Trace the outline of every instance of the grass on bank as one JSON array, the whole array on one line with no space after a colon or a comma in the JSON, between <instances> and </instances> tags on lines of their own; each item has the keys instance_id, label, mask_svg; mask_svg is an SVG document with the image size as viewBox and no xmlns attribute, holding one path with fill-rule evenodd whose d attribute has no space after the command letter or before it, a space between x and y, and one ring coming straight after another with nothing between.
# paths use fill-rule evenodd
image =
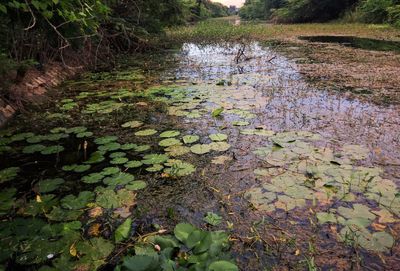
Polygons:
<instances>
[{"instance_id":1,"label":"grass on bank","mask_svg":"<svg viewBox=\"0 0 400 271\"><path fill-rule=\"evenodd\" d=\"M212 19L190 26L182 26L167 29L167 37L169 41L174 43L191 42L207 43L212 42L233 42L243 40L257 40L261 41L270 40L288 40L296 38L303 35L343 35L382 39L389 40L400 41L400 30L387 25L365 24L351 23L353 24L333 23L305 24L281 24L277 25L259 22L257 23L243 23L239 25L232 24L232 21L219 19L219 20Z\"/></svg>"}]
</instances>

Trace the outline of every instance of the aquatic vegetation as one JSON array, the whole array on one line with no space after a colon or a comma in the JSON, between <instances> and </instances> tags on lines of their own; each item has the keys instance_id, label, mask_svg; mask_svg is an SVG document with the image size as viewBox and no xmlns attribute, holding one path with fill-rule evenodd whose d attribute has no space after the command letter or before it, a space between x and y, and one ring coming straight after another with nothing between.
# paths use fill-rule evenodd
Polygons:
<instances>
[{"instance_id":1,"label":"aquatic vegetation","mask_svg":"<svg viewBox=\"0 0 400 271\"><path fill-rule=\"evenodd\" d=\"M184 137L183 135L183 139L182 137L184 143L187 144L191 144L197 142L200 138L199 136L195 135L185 135Z\"/></svg>"},{"instance_id":2,"label":"aquatic vegetation","mask_svg":"<svg viewBox=\"0 0 400 271\"><path fill-rule=\"evenodd\" d=\"M227 140L228 136L226 134L216 133L218 134L213 134L209 135L209 138L213 141L223 141Z\"/></svg>"},{"instance_id":3,"label":"aquatic vegetation","mask_svg":"<svg viewBox=\"0 0 400 271\"><path fill-rule=\"evenodd\" d=\"M157 130L153 129L144 129L146 130L142 130L135 133L135 136L149 136L153 135L157 133Z\"/></svg>"},{"instance_id":4,"label":"aquatic vegetation","mask_svg":"<svg viewBox=\"0 0 400 271\"><path fill-rule=\"evenodd\" d=\"M158 234L147 238L137 244L134 249L135 255L123 258L122 263L116 268L119 270L136 270L138 266L143 267L143 270L160 270L166 268L174 268L179 264L181 270L191 270L195 268L203 270L223 271L237 271L238 267L229 260L229 256L226 252L229 247L229 237L224 231L204 231L189 224L180 223L174 228L174 235L164 235ZM159 248L157 252L154 247Z\"/></svg>"},{"instance_id":5,"label":"aquatic vegetation","mask_svg":"<svg viewBox=\"0 0 400 271\"><path fill-rule=\"evenodd\" d=\"M159 136L162 138L167 138L176 137L180 135L180 132L179 131L171 130L170 131L166 131L162 132Z\"/></svg>"},{"instance_id":6,"label":"aquatic vegetation","mask_svg":"<svg viewBox=\"0 0 400 271\"><path fill-rule=\"evenodd\" d=\"M219 225L222 221L222 217L212 212L208 212L206 216L205 216L203 220L209 224L213 226L215 226Z\"/></svg>"}]
</instances>

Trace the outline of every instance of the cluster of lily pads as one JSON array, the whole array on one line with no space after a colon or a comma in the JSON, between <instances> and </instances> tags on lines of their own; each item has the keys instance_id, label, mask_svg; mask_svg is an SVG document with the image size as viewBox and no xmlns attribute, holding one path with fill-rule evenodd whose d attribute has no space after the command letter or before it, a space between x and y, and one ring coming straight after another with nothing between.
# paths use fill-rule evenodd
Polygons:
<instances>
[{"instance_id":1,"label":"cluster of lily pads","mask_svg":"<svg viewBox=\"0 0 400 271\"><path fill-rule=\"evenodd\" d=\"M386 229L388 224L399 221L395 218L400 214L400 196L398 188L393 181L380 177L382 169L374 167L355 166L356 162L367 158L369 154L367 149L358 145L345 145L340 149L334 150L326 146L326 141L323 147L318 147L319 135L303 131L276 133L269 131L246 130L240 131L246 135L259 135L268 137L270 142L266 147L257 148L254 152L259 158L267 163L269 167L256 169L254 173L262 182L261 186L252 187L244 195L258 211L272 212L280 209L287 212L295 208L302 208L312 204L317 205L321 210L315 214L320 224L331 223L342 226L338 234L339 240L349 241L369 250L383 252L391 248L394 244L394 237Z\"/></svg>"},{"instance_id":2,"label":"cluster of lily pads","mask_svg":"<svg viewBox=\"0 0 400 271\"><path fill-rule=\"evenodd\" d=\"M174 230L174 235L164 235L158 234L145 237L135 244L133 251L135 255L123 258L122 263L115 270L128 270L132 271L139 270L145 271L172 270L180 270L178 271L193 270L226 271L237 271L238 267L233 263L227 251L229 247L229 237L224 231L217 231L211 232L202 230L195 227L190 224L182 223L176 226Z\"/></svg>"}]
</instances>

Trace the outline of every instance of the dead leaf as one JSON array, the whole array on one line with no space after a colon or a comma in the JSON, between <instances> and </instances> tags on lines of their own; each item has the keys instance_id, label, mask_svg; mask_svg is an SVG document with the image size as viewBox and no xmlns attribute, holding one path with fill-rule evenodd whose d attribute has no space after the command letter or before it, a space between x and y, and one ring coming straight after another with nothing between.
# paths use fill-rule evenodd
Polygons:
<instances>
[{"instance_id":1,"label":"dead leaf","mask_svg":"<svg viewBox=\"0 0 400 271\"><path fill-rule=\"evenodd\" d=\"M70 247L69 250L70 254L74 257L78 256L77 255L77 250L74 242Z\"/></svg>"},{"instance_id":2,"label":"dead leaf","mask_svg":"<svg viewBox=\"0 0 400 271\"><path fill-rule=\"evenodd\" d=\"M372 226L376 231L384 231L386 227L386 225L376 223L372 223L371 227Z\"/></svg>"},{"instance_id":3,"label":"dead leaf","mask_svg":"<svg viewBox=\"0 0 400 271\"><path fill-rule=\"evenodd\" d=\"M94 218L101 216L103 213L103 209L100 207L96 207L91 209L90 209L88 213L89 217Z\"/></svg>"},{"instance_id":4,"label":"dead leaf","mask_svg":"<svg viewBox=\"0 0 400 271\"><path fill-rule=\"evenodd\" d=\"M124 206L126 207L122 207L115 210L114 213L119 216L123 218L127 218L132 214L130 210L130 207Z\"/></svg>"},{"instance_id":5,"label":"dead leaf","mask_svg":"<svg viewBox=\"0 0 400 271\"><path fill-rule=\"evenodd\" d=\"M100 235L100 230L101 224L97 223L93 224L92 224L89 229L88 232L89 235L92 236L96 237Z\"/></svg>"}]
</instances>

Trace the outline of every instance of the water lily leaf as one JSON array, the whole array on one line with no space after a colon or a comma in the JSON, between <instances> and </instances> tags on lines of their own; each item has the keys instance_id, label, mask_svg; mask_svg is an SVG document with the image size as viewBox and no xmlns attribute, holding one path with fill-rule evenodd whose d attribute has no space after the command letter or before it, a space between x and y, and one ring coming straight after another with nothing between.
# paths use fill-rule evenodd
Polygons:
<instances>
[{"instance_id":1,"label":"water lily leaf","mask_svg":"<svg viewBox=\"0 0 400 271\"><path fill-rule=\"evenodd\" d=\"M98 150L101 151L105 152L110 151L115 151L121 148L121 145L119 143L115 142L108 142L110 143L106 143L98 147Z\"/></svg>"},{"instance_id":2,"label":"water lily leaf","mask_svg":"<svg viewBox=\"0 0 400 271\"><path fill-rule=\"evenodd\" d=\"M216 133L218 134L213 134L209 135L209 138L213 141L223 141L227 140L228 136L226 134Z\"/></svg>"},{"instance_id":3,"label":"water lily leaf","mask_svg":"<svg viewBox=\"0 0 400 271\"><path fill-rule=\"evenodd\" d=\"M91 167L91 165L80 165L75 164L71 165L66 165L61 168L65 171L73 171L77 173L81 173L86 171L90 169Z\"/></svg>"},{"instance_id":4,"label":"water lily leaf","mask_svg":"<svg viewBox=\"0 0 400 271\"><path fill-rule=\"evenodd\" d=\"M96 203L100 206L104 208L108 208L112 209L117 208L121 206L120 199L116 193L112 190L110 189L106 189L98 194L96 198Z\"/></svg>"},{"instance_id":5,"label":"water lily leaf","mask_svg":"<svg viewBox=\"0 0 400 271\"><path fill-rule=\"evenodd\" d=\"M317 218L319 223L322 224L330 222L333 223L337 223L337 220L334 214L325 212L320 212L316 213L316 215Z\"/></svg>"},{"instance_id":6,"label":"water lily leaf","mask_svg":"<svg viewBox=\"0 0 400 271\"><path fill-rule=\"evenodd\" d=\"M87 132L89 131L85 132L77 133L76 136L78 138L87 138L93 136L93 133L91 132Z\"/></svg>"},{"instance_id":7,"label":"water lily leaf","mask_svg":"<svg viewBox=\"0 0 400 271\"><path fill-rule=\"evenodd\" d=\"M112 153L108 156L111 158L118 158L125 157L126 155L126 153L122 152L115 152L113 153Z\"/></svg>"},{"instance_id":8,"label":"water lily leaf","mask_svg":"<svg viewBox=\"0 0 400 271\"><path fill-rule=\"evenodd\" d=\"M175 137L180 135L180 132L175 130L168 130L170 131L165 131L160 134L160 137L163 138L170 138Z\"/></svg>"},{"instance_id":9,"label":"water lily leaf","mask_svg":"<svg viewBox=\"0 0 400 271\"><path fill-rule=\"evenodd\" d=\"M154 164L150 167L146 168L146 171L151 172L156 172L161 171L164 167L163 165L159 164Z\"/></svg>"},{"instance_id":10,"label":"water lily leaf","mask_svg":"<svg viewBox=\"0 0 400 271\"><path fill-rule=\"evenodd\" d=\"M181 145L182 144L180 140L178 139L172 138L168 138L163 140L162 139L159 143L159 146L166 147L177 145Z\"/></svg>"},{"instance_id":11,"label":"water lily leaf","mask_svg":"<svg viewBox=\"0 0 400 271\"><path fill-rule=\"evenodd\" d=\"M4 215L5 214L13 207L15 203L15 199L14 197L17 191L15 188L9 188L1 191L0 192L0 215Z\"/></svg>"},{"instance_id":12,"label":"water lily leaf","mask_svg":"<svg viewBox=\"0 0 400 271\"><path fill-rule=\"evenodd\" d=\"M135 133L135 136L149 136L153 135L157 133L157 130L151 129L144 129L146 130L142 130Z\"/></svg>"},{"instance_id":13,"label":"water lily leaf","mask_svg":"<svg viewBox=\"0 0 400 271\"><path fill-rule=\"evenodd\" d=\"M10 181L14 179L20 171L20 168L18 167L11 167L4 169L0 170L0 183L2 183Z\"/></svg>"},{"instance_id":14,"label":"water lily leaf","mask_svg":"<svg viewBox=\"0 0 400 271\"><path fill-rule=\"evenodd\" d=\"M37 183L37 186L38 192L42 193L46 193L51 192L59 188L65 181L61 178L57 178L53 179L48 179L42 180Z\"/></svg>"},{"instance_id":15,"label":"water lily leaf","mask_svg":"<svg viewBox=\"0 0 400 271\"><path fill-rule=\"evenodd\" d=\"M127 163L129 160L128 158L124 157L118 157L113 159L109 162L114 165L119 165Z\"/></svg>"},{"instance_id":16,"label":"water lily leaf","mask_svg":"<svg viewBox=\"0 0 400 271\"><path fill-rule=\"evenodd\" d=\"M370 212L370 210L367 206L360 204L353 204L353 208L349 208L343 207L342 206L338 207L338 213L344 217L348 219L361 218L365 218L371 220L371 221L375 219L375 215L374 214Z\"/></svg>"},{"instance_id":17,"label":"water lily leaf","mask_svg":"<svg viewBox=\"0 0 400 271\"><path fill-rule=\"evenodd\" d=\"M105 137L100 137L95 139L94 142L98 145L104 145L111 142L115 142L118 138L117 136L103 136Z\"/></svg>"},{"instance_id":18,"label":"water lily leaf","mask_svg":"<svg viewBox=\"0 0 400 271\"><path fill-rule=\"evenodd\" d=\"M143 181L134 181L132 182L130 182L127 186L126 184L125 188L132 191L140 190L143 189L147 187L147 183Z\"/></svg>"},{"instance_id":19,"label":"water lily leaf","mask_svg":"<svg viewBox=\"0 0 400 271\"><path fill-rule=\"evenodd\" d=\"M230 262L226 261L214 261L216 262L212 262L208 268L208 270L213 271L237 271L239 270L237 266L234 264Z\"/></svg>"},{"instance_id":20,"label":"water lily leaf","mask_svg":"<svg viewBox=\"0 0 400 271\"><path fill-rule=\"evenodd\" d=\"M59 207L54 207L51 211L50 213L46 214L46 216L49 220L56 221L72 221L77 219L83 214L83 210L66 210Z\"/></svg>"},{"instance_id":21,"label":"water lily leaf","mask_svg":"<svg viewBox=\"0 0 400 271\"><path fill-rule=\"evenodd\" d=\"M168 163L165 164L171 168L168 168L163 171L165 172L172 176L176 176L180 177L189 175L195 172L197 170L196 169L192 164L180 161L181 160L169 160Z\"/></svg>"},{"instance_id":22,"label":"water lily leaf","mask_svg":"<svg viewBox=\"0 0 400 271\"><path fill-rule=\"evenodd\" d=\"M161 268L158 255L153 256L141 255L137 255L133 256L125 257L123 260L122 267L123 265L124 270L135 271L154 271L161 270Z\"/></svg>"},{"instance_id":23,"label":"water lily leaf","mask_svg":"<svg viewBox=\"0 0 400 271\"><path fill-rule=\"evenodd\" d=\"M83 163L88 164L96 164L101 162L105 160L104 154L106 153L99 151L95 151L97 152L93 152L88 160Z\"/></svg>"},{"instance_id":24,"label":"water lily leaf","mask_svg":"<svg viewBox=\"0 0 400 271\"><path fill-rule=\"evenodd\" d=\"M73 127L66 130L66 133L70 134L71 133L76 134L83 133L87 131L87 128L82 126L77 126L79 127Z\"/></svg>"},{"instance_id":25,"label":"water lily leaf","mask_svg":"<svg viewBox=\"0 0 400 271\"><path fill-rule=\"evenodd\" d=\"M121 150L131 150L136 148L138 146L135 144L131 143L128 143L121 145Z\"/></svg>"},{"instance_id":26,"label":"water lily leaf","mask_svg":"<svg viewBox=\"0 0 400 271\"><path fill-rule=\"evenodd\" d=\"M46 146L39 144L34 144L36 145L32 145L24 147L23 151L21 151L25 154L32 154L36 152L40 152L44 150L46 147Z\"/></svg>"},{"instance_id":27,"label":"water lily leaf","mask_svg":"<svg viewBox=\"0 0 400 271\"><path fill-rule=\"evenodd\" d=\"M130 121L125 123L121 125L121 127L126 128L137 128L143 125L143 122L134 120L132 121Z\"/></svg>"},{"instance_id":28,"label":"water lily leaf","mask_svg":"<svg viewBox=\"0 0 400 271\"><path fill-rule=\"evenodd\" d=\"M127 168L137 168L142 166L144 164L140 161L132 160L134 161L130 161L123 165Z\"/></svg>"},{"instance_id":29,"label":"water lily leaf","mask_svg":"<svg viewBox=\"0 0 400 271\"><path fill-rule=\"evenodd\" d=\"M219 225L222 221L222 217L212 212L207 212L207 214L203 219L204 221L213 226L215 226Z\"/></svg>"},{"instance_id":30,"label":"water lily leaf","mask_svg":"<svg viewBox=\"0 0 400 271\"><path fill-rule=\"evenodd\" d=\"M354 160L361 160L367 158L369 154L369 150L366 148L362 146L356 145L346 145L342 148L344 152L344 153Z\"/></svg>"},{"instance_id":31,"label":"water lily leaf","mask_svg":"<svg viewBox=\"0 0 400 271\"><path fill-rule=\"evenodd\" d=\"M139 145L135 147L135 151L138 152L144 152L152 148L150 147L152 146L146 145Z\"/></svg>"},{"instance_id":32,"label":"water lily leaf","mask_svg":"<svg viewBox=\"0 0 400 271\"><path fill-rule=\"evenodd\" d=\"M104 177L103 182L104 184L112 186L120 185L124 185L134 180L134 176L131 174L123 172L110 176L105 178Z\"/></svg>"},{"instance_id":33,"label":"water lily leaf","mask_svg":"<svg viewBox=\"0 0 400 271\"><path fill-rule=\"evenodd\" d=\"M66 209L75 210L81 209L85 207L90 202L94 200L94 193L89 191L81 191L78 196L70 195L68 195L62 199L61 200L61 206Z\"/></svg>"},{"instance_id":34,"label":"water lily leaf","mask_svg":"<svg viewBox=\"0 0 400 271\"><path fill-rule=\"evenodd\" d=\"M117 228L114 235L115 241L117 243L119 243L124 240L127 239L131 230L132 220L131 218L128 218Z\"/></svg>"},{"instance_id":35,"label":"water lily leaf","mask_svg":"<svg viewBox=\"0 0 400 271\"><path fill-rule=\"evenodd\" d=\"M31 137L35 136L36 135L30 132L25 132L27 133L21 133L13 135L10 139L11 142L14 142L23 141Z\"/></svg>"},{"instance_id":36,"label":"water lily leaf","mask_svg":"<svg viewBox=\"0 0 400 271\"><path fill-rule=\"evenodd\" d=\"M146 165L157 164L161 164L167 161L170 158L166 155L164 154L148 154L143 157L142 163Z\"/></svg>"},{"instance_id":37,"label":"water lily leaf","mask_svg":"<svg viewBox=\"0 0 400 271\"><path fill-rule=\"evenodd\" d=\"M196 144L190 147L191 152L195 153L196 154L203 154L207 153L211 151L211 148L209 144Z\"/></svg>"},{"instance_id":38,"label":"water lily leaf","mask_svg":"<svg viewBox=\"0 0 400 271\"><path fill-rule=\"evenodd\" d=\"M195 135L185 135L187 136L183 136L183 141L185 144L189 144L197 142L200 138L199 136Z\"/></svg>"},{"instance_id":39,"label":"water lily leaf","mask_svg":"<svg viewBox=\"0 0 400 271\"><path fill-rule=\"evenodd\" d=\"M97 183L101 181L104 177L104 175L100 173L92 173L88 175L87 175L81 178L82 182L90 184Z\"/></svg>"},{"instance_id":40,"label":"water lily leaf","mask_svg":"<svg viewBox=\"0 0 400 271\"><path fill-rule=\"evenodd\" d=\"M176 145L170 146L164 150L169 153L167 155L175 157L184 155L190 152L190 148L185 146Z\"/></svg>"},{"instance_id":41,"label":"water lily leaf","mask_svg":"<svg viewBox=\"0 0 400 271\"><path fill-rule=\"evenodd\" d=\"M190 224L186 223L181 223L177 225L176 226L174 230L174 234L177 239L182 242L185 243L189 236L196 228Z\"/></svg>"},{"instance_id":42,"label":"water lily leaf","mask_svg":"<svg viewBox=\"0 0 400 271\"><path fill-rule=\"evenodd\" d=\"M61 152L64 151L64 147L62 146L56 145L54 146L49 146L42 150L41 153L41 154L46 155L56 154Z\"/></svg>"},{"instance_id":43,"label":"water lily leaf","mask_svg":"<svg viewBox=\"0 0 400 271\"><path fill-rule=\"evenodd\" d=\"M214 116L214 118L218 117L223 113L224 109L222 106L221 108L220 108L213 110L211 114L213 118Z\"/></svg>"},{"instance_id":44,"label":"water lily leaf","mask_svg":"<svg viewBox=\"0 0 400 271\"><path fill-rule=\"evenodd\" d=\"M210 149L215 151L222 152L226 151L232 146L226 142L213 142L209 144Z\"/></svg>"},{"instance_id":45,"label":"water lily leaf","mask_svg":"<svg viewBox=\"0 0 400 271\"><path fill-rule=\"evenodd\" d=\"M120 172L120 169L117 167L109 167L105 168L99 173L105 176L112 175L116 174Z\"/></svg>"},{"instance_id":46,"label":"water lily leaf","mask_svg":"<svg viewBox=\"0 0 400 271\"><path fill-rule=\"evenodd\" d=\"M233 120L232 125L237 126L246 126L250 124L248 121L234 121Z\"/></svg>"}]
</instances>

